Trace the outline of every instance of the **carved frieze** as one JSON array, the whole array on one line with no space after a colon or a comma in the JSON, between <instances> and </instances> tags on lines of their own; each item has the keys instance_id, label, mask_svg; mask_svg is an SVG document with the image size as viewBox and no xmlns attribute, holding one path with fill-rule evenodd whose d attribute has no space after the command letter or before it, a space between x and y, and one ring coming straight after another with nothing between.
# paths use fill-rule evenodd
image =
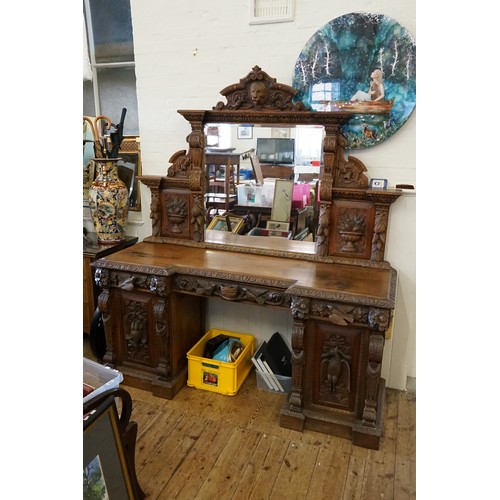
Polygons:
<instances>
[{"instance_id":1,"label":"carved frieze","mask_svg":"<svg viewBox=\"0 0 500 500\"><path fill-rule=\"evenodd\" d=\"M368 307L356 306L331 302L327 302L314 300L311 303L311 316L322 318L326 318L334 324L344 326L354 322L359 323L367 323L369 309Z\"/></svg>"},{"instance_id":2,"label":"carved frieze","mask_svg":"<svg viewBox=\"0 0 500 500\"><path fill-rule=\"evenodd\" d=\"M98 267L95 272L96 283L105 290L111 287L115 287L130 291L133 290L143 290L151 292L156 295L163 297L169 293L168 284L168 277L164 276L136 273L132 273L124 271L117 271ZM97 277L99 277L99 281L97 283ZM100 278L105 276L105 280Z\"/></svg>"},{"instance_id":3,"label":"carved frieze","mask_svg":"<svg viewBox=\"0 0 500 500\"><path fill-rule=\"evenodd\" d=\"M289 307L290 298L280 291L257 287L249 286L243 284L223 282L215 280L184 276L176 276L174 280L174 290L193 293L198 295L219 297L225 300L239 302L252 302L259 305L280 306Z\"/></svg>"},{"instance_id":4,"label":"carved frieze","mask_svg":"<svg viewBox=\"0 0 500 500\"><path fill-rule=\"evenodd\" d=\"M332 323L337 325L344 326L355 323L356 324L368 326L371 330L382 333L386 331L389 327L391 316L391 309L338 303L330 301L312 300L310 311L311 317L327 319Z\"/></svg>"}]
</instances>

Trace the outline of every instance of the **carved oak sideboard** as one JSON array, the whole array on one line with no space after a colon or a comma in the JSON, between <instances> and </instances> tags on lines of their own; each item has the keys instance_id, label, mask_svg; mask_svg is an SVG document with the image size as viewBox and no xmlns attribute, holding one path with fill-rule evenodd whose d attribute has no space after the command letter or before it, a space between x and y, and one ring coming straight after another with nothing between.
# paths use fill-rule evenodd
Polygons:
<instances>
[{"instance_id":1,"label":"carved oak sideboard","mask_svg":"<svg viewBox=\"0 0 500 500\"><path fill-rule=\"evenodd\" d=\"M289 258L249 254L187 246L143 242L96 262L96 280L104 291L99 298L99 307L103 314L107 345L104 361L123 372L127 384L150 390L158 396L172 398L186 381L186 353L203 334L203 300L208 297L253 304L264 307L287 308L293 318L293 386L290 398L281 411L281 425L300 430L308 428L352 438L354 443L377 449L381 433L385 382L380 376L385 331L388 327L395 299L396 273L391 267L377 268L294 260Z\"/></svg>"},{"instance_id":2,"label":"carved oak sideboard","mask_svg":"<svg viewBox=\"0 0 500 500\"><path fill-rule=\"evenodd\" d=\"M382 434L385 382L381 377L385 333L390 325L395 305L397 273L384 258L390 207L401 194L400 190L370 190L365 166L357 158L344 156L345 141L340 128L353 111L318 112L308 111L301 102L294 102L296 90L275 80L257 66L244 78L220 91L227 99L227 104L220 102L211 110L187 110L179 111L191 124L191 132L187 138L189 149L175 152L165 176L141 176L140 180L151 190L152 235L142 242L93 263L96 281L103 291L99 297L99 307L102 312L107 345L104 361L123 372L126 383L150 390L158 396L173 398L186 381L187 364L186 353L204 333L205 303L208 297L288 310L293 319L292 342L292 390L280 413L280 425L296 430L311 429L350 438L356 445L377 449ZM275 126L320 125L324 127L323 156L314 242L281 241L285 239L234 235L228 232L207 231L205 195L208 184L205 166L205 144L204 127L209 123L250 123ZM253 91L256 82L265 87L264 97L255 98Z\"/></svg>"}]
</instances>

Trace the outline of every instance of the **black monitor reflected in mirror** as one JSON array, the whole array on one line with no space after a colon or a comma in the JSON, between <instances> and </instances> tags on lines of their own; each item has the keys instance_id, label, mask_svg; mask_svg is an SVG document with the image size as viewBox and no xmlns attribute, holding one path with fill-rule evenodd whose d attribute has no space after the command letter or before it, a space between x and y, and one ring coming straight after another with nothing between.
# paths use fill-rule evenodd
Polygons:
<instances>
[{"instance_id":1,"label":"black monitor reflected in mirror","mask_svg":"<svg viewBox=\"0 0 500 500\"><path fill-rule=\"evenodd\" d=\"M291 138L257 138L256 154L259 161L264 164L271 164L275 165L282 164L294 164L295 160L295 139Z\"/></svg>"}]
</instances>

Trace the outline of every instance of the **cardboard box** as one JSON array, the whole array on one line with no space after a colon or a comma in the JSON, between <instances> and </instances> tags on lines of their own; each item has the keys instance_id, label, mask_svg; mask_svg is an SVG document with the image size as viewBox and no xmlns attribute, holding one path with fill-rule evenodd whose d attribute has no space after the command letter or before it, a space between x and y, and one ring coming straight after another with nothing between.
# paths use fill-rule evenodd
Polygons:
<instances>
[{"instance_id":1,"label":"cardboard box","mask_svg":"<svg viewBox=\"0 0 500 500\"><path fill-rule=\"evenodd\" d=\"M84 393L85 391L85 385L93 388L94 390L86 395L83 399L83 404L104 392L117 387L123 380L123 374L117 370L116 370L83 357L83 373Z\"/></svg>"},{"instance_id":2,"label":"cardboard box","mask_svg":"<svg viewBox=\"0 0 500 500\"><path fill-rule=\"evenodd\" d=\"M251 359L254 352L254 336L247 334L237 333L215 329L210 329L187 354L188 364L188 377L187 386L231 396L236 394L252 369L253 365ZM238 338L245 347L234 363L224 362L203 357L206 342L211 339L221 334L230 337Z\"/></svg>"}]
</instances>

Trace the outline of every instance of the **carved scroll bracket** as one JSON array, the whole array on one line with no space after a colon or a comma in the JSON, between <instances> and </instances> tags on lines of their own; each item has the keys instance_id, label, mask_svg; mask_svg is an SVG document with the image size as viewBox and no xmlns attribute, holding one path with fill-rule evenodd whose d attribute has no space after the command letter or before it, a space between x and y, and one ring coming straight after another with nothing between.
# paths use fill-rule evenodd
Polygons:
<instances>
[{"instance_id":1,"label":"carved scroll bracket","mask_svg":"<svg viewBox=\"0 0 500 500\"><path fill-rule=\"evenodd\" d=\"M370 337L369 343L368 362L366 373L366 394L364 410L363 409L362 425L373 428L376 428L377 404L378 392L379 386L384 344L385 340L383 335L373 332Z\"/></svg>"},{"instance_id":2,"label":"carved scroll bracket","mask_svg":"<svg viewBox=\"0 0 500 500\"><path fill-rule=\"evenodd\" d=\"M369 184L368 178L364 174L367 170L366 166L358 159L352 156L345 157L344 149L348 142L340 132L337 136L336 146L337 146L335 172L334 175L334 187L341 187L367 188Z\"/></svg>"}]
</instances>

